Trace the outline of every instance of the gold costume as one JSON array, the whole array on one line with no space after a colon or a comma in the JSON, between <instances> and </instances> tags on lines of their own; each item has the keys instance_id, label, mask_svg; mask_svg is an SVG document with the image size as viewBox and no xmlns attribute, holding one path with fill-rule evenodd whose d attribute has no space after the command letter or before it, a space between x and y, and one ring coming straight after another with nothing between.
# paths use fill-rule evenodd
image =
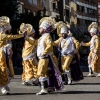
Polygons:
<instances>
[{"instance_id":1,"label":"gold costume","mask_svg":"<svg viewBox=\"0 0 100 100\"><path fill-rule=\"evenodd\" d=\"M7 69L8 66L6 64L6 51L5 47L7 44L6 45L6 40L10 40L20 38L23 36L21 35L9 35L1 33L0 34L0 56L1 54L0 59L0 86L3 86L9 83L9 78L8 67Z\"/></svg>"},{"instance_id":2,"label":"gold costume","mask_svg":"<svg viewBox=\"0 0 100 100\"><path fill-rule=\"evenodd\" d=\"M37 66L36 51L37 42L33 37L29 37L26 41L25 39L25 42L22 53L23 62L22 65L23 63L23 68L22 81L28 80L26 81L28 81L32 79L37 78Z\"/></svg>"},{"instance_id":3,"label":"gold costume","mask_svg":"<svg viewBox=\"0 0 100 100\"><path fill-rule=\"evenodd\" d=\"M43 37L42 39L43 35L42 34L42 38L41 36L40 39L38 41L38 47L42 46L41 41L43 39L43 43L44 49L42 53L43 55L43 57L39 57L40 61L39 59L38 68L38 69L37 73L38 77L47 77L48 73L47 74L48 66L48 59L46 55L50 54L52 58L53 59L55 64L57 65L55 66L58 66L57 59L53 53L53 50L52 39L49 33L45 33L47 34L44 39Z\"/></svg>"},{"instance_id":4,"label":"gold costume","mask_svg":"<svg viewBox=\"0 0 100 100\"><path fill-rule=\"evenodd\" d=\"M61 53L64 48L68 49L70 44L73 44L74 45L74 49L76 49L73 51L79 55L78 52L79 47L79 43L75 38L70 35L72 35L70 31L68 31L68 30L70 27L70 25L68 23L66 24L61 21L57 22L55 26L57 29L57 33L60 38L58 40L54 41L53 45L56 46L60 47L59 46L61 47ZM63 71L68 70L71 62L72 62L73 56L74 55L70 55L66 54L67 55L61 56L62 69ZM67 35L71 37L71 39L72 43L71 41L69 45L66 41L68 39L64 39L61 34L63 34L61 32L62 28L67 28L67 30L65 30L64 31L69 34Z\"/></svg>"},{"instance_id":5,"label":"gold costume","mask_svg":"<svg viewBox=\"0 0 100 100\"><path fill-rule=\"evenodd\" d=\"M7 50L8 62L9 66L8 64L9 74L9 76L13 78L14 76L14 70L13 66L12 57L13 52L12 49L12 45L11 41L8 40L7 43L7 45L5 46Z\"/></svg>"},{"instance_id":6,"label":"gold costume","mask_svg":"<svg viewBox=\"0 0 100 100\"><path fill-rule=\"evenodd\" d=\"M52 87L54 86L50 86L49 82L51 81L55 81L52 79L50 81L50 76L51 76L55 77L53 75L54 73L55 75L55 72L53 73L53 70L56 69L57 73L60 74L58 69L58 64L57 59L53 53L53 43L52 39L50 35L50 31L51 33L55 28L54 23L55 25L55 19L51 17L45 17L41 19L39 25L40 23L39 29L40 27L39 31L42 36L38 39L37 50L37 56L39 59L37 74L38 76L41 89L41 91L36 94L39 95L46 93L45 94L49 93L48 92L48 84L50 88L51 87ZM60 75L58 76L62 77ZM52 72L52 75L51 74Z\"/></svg>"},{"instance_id":7,"label":"gold costume","mask_svg":"<svg viewBox=\"0 0 100 100\"><path fill-rule=\"evenodd\" d=\"M11 35L5 34L8 32L9 34L11 30L10 19L6 16L1 16L0 19L0 85L2 94L9 94L10 92L10 88L9 90L8 84L10 81L11 77L15 76L14 75L14 73L11 57L12 55L11 44L8 43L9 40L20 38L24 36L24 34L22 35L23 34L19 35Z\"/></svg>"},{"instance_id":8,"label":"gold costume","mask_svg":"<svg viewBox=\"0 0 100 100\"><path fill-rule=\"evenodd\" d=\"M88 58L89 65L91 65L92 69L94 72L100 73L100 56L99 55L100 55L100 38L96 35L93 36L92 39L91 39L92 41L88 42L88 43L84 43L84 46L90 46L90 48L91 49ZM95 44L92 46L92 44ZM91 48L92 48L92 49Z\"/></svg>"},{"instance_id":9,"label":"gold costume","mask_svg":"<svg viewBox=\"0 0 100 100\"><path fill-rule=\"evenodd\" d=\"M71 55L66 55L61 57L62 69L63 71L68 70L71 62L72 62L73 56ZM59 45L61 41L61 49L65 48L64 47L68 48L65 38L64 40L63 37L60 37L58 40L54 41L53 45L55 46L59 46ZM78 50L79 48L79 43L73 36L72 38L72 42L74 43L75 51L78 55L79 56Z\"/></svg>"},{"instance_id":10,"label":"gold costume","mask_svg":"<svg viewBox=\"0 0 100 100\"><path fill-rule=\"evenodd\" d=\"M62 57L61 56L62 66L63 71L70 69L69 67L72 61L73 57L73 55L66 55ZM72 36L72 41L74 44L75 53L77 53L79 57L78 51L79 47L79 42L73 37ZM68 48L68 47L67 46L67 48Z\"/></svg>"},{"instance_id":11,"label":"gold costume","mask_svg":"<svg viewBox=\"0 0 100 100\"><path fill-rule=\"evenodd\" d=\"M58 40L54 41L53 45L56 46L58 46L58 48L61 54L61 66L60 63L59 64L59 68L60 66L62 67L61 70L63 71L62 76L64 83L65 84L71 84L71 76L70 69L71 71L70 66L70 65L73 59L74 55L74 54L78 54L79 44L79 43L73 36L72 38L72 33L70 31L70 25L68 23L66 24L61 21L57 22L59 23L56 23L55 27L57 28L57 33L60 38ZM60 61L60 58L59 59Z\"/></svg>"}]
</instances>

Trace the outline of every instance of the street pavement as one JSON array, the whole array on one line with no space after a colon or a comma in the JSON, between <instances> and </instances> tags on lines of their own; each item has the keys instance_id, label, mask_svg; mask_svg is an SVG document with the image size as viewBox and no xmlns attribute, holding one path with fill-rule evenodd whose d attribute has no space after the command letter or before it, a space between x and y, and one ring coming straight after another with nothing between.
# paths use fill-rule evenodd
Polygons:
<instances>
[{"instance_id":1,"label":"street pavement","mask_svg":"<svg viewBox=\"0 0 100 100\"><path fill-rule=\"evenodd\" d=\"M0 92L0 100L100 100L100 77L87 77L88 72L85 71L83 72L84 76L84 80L82 80L78 82L73 82L72 85L65 85L64 89L61 91L56 92L49 94L45 95L41 95L37 96L36 93L41 89L37 86L25 86L21 84L21 75L15 75L15 78L13 79L9 85L11 91L10 95L2 95ZM88 69L86 67L82 67L84 70L85 68Z\"/></svg>"}]
</instances>

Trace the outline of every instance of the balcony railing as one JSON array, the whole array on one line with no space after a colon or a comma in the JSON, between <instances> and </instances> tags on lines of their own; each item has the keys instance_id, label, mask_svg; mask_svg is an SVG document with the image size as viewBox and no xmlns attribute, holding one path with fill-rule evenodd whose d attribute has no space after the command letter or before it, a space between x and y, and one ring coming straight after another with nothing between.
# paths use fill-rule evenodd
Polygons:
<instances>
[{"instance_id":1,"label":"balcony railing","mask_svg":"<svg viewBox=\"0 0 100 100\"><path fill-rule=\"evenodd\" d=\"M97 21L96 15L91 15L93 14L89 15L91 14L87 14L77 11L76 12L77 17L82 19L94 21Z\"/></svg>"},{"instance_id":2,"label":"balcony railing","mask_svg":"<svg viewBox=\"0 0 100 100\"><path fill-rule=\"evenodd\" d=\"M87 7L88 8L95 9L96 11L97 7L96 3L92 3L84 0L78 0L77 3L78 5Z\"/></svg>"},{"instance_id":3,"label":"balcony railing","mask_svg":"<svg viewBox=\"0 0 100 100\"><path fill-rule=\"evenodd\" d=\"M93 6L96 6L96 2L91 2L84 0L77 0L80 2Z\"/></svg>"}]
</instances>

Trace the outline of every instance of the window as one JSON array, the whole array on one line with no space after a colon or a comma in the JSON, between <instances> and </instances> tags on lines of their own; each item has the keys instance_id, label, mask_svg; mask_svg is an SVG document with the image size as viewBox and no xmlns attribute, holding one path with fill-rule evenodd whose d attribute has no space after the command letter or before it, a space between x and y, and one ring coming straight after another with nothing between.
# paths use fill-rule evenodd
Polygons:
<instances>
[{"instance_id":1,"label":"window","mask_svg":"<svg viewBox=\"0 0 100 100\"><path fill-rule=\"evenodd\" d=\"M98 24L100 28L100 21Z\"/></svg>"},{"instance_id":2,"label":"window","mask_svg":"<svg viewBox=\"0 0 100 100\"><path fill-rule=\"evenodd\" d=\"M84 13L87 14L87 9L88 8L84 7Z\"/></svg>"},{"instance_id":3,"label":"window","mask_svg":"<svg viewBox=\"0 0 100 100\"><path fill-rule=\"evenodd\" d=\"M32 4L32 0L28 0L29 3Z\"/></svg>"},{"instance_id":4,"label":"window","mask_svg":"<svg viewBox=\"0 0 100 100\"><path fill-rule=\"evenodd\" d=\"M36 5L37 5L37 0L33 0L33 4Z\"/></svg>"}]
</instances>

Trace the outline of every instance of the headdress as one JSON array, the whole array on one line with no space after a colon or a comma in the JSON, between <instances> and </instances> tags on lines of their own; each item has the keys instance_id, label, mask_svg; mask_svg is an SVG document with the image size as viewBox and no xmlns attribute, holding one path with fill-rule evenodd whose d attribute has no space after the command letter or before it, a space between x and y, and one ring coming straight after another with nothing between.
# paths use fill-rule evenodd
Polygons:
<instances>
[{"instance_id":1,"label":"headdress","mask_svg":"<svg viewBox=\"0 0 100 100\"><path fill-rule=\"evenodd\" d=\"M2 27L6 30L4 31L11 29L10 21L9 17L5 16L1 16L0 19L0 27Z\"/></svg>"},{"instance_id":2,"label":"headdress","mask_svg":"<svg viewBox=\"0 0 100 100\"><path fill-rule=\"evenodd\" d=\"M32 35L30 34L35 33L35 30L34 30L32 25L31 24L27 24L23 23L20 25L19 35L20 34L26 33L24 32L27 31L27 35Z\"/></svg>"},{"instance_id":3,"label":"headdress","mask_svg":"<svg viewBox=\"0 0 100 100\"><path fill-rule=\"evenodd\" d=\"M55 29L54 25L56 21L55 20L54 18L50 17L45 17L41 19L39 23L39 27L45 29L48 33L53 31Z\"/></svg>"},{"instance_id":4,"label":"headdress","mask_svg":"<svg viewBox=\"0 0 100 100\"><path fill-rule=\"evenodd\" d=\"M31 34L35 33L35 30L34 30L32 25L30 24L26 24L27 31L27 35L31 35Z\"/></svg>"},{"instance_id":5,"label":"headdress","mask_svg":"<svg viewBox=\"0 0 100 100\"><path fill-rule=\"evenodd\" d=\"M67 24L63 23L65 22L60 21L55 24L55 28L57 28L57 32L58 36L61 36L61 33L68 33L69 29L69 25L68 27Z\"/></svg>"},{"instance_id":6,"label":"headdress","mask_svg":"<svg viewBox=\"0 0 100 100\"><path fill-rule=\"evenodd\" d=\"M23 22L20 26L19 34L23 34L26 30L27 32L26 26L25 22L24 24Z\"/></svg>"},{"instance_id":7,"label":"headdress","mask_svg":"<svg viewBox=\"0 0 100 100\"><path fill-rule=\"evenodd\" d=\"M98 29L98 25L97 22L93 22L89 25L88 30L91 34L92 33L96 34Z\"/></svg>"}]
</instances>

